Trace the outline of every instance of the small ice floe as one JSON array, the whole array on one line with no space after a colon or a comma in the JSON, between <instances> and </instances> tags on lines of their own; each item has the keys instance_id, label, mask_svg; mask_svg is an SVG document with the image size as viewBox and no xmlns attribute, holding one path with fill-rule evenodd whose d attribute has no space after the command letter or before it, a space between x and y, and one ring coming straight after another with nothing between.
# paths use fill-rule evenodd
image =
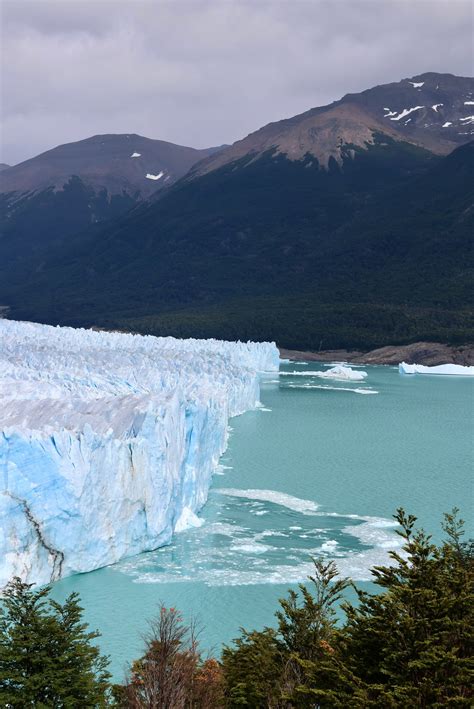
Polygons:
<instances>
[{"instance_id":1,"label":"small ice floe","mask_svg":"<svg viewBox=\"0 0 474 709\"><path fill-rule=\"evenodd\" d=\"M474 123L474 115L469 115L471 116L468 116L460 118L460 122L461 120L464 124L465 125L469 124Z\"/></svg>"},{"instance_id":2,"label":"small ice floe","mask_svg":"<svg viewBox=\"0 0 474 709\"><path fill-rule=\"evenodd\" d=\"M410 81L409 83L415 88L421 88L424 84L426 82L414 82Z\"/></svg>"},{"instance_id":3,"label":"small ice floe","mask_svg":"<svg viewBox=\"0 0 474 709\"><path fill-rule=\"evenodd\" d=\"M442 125L442 129L443 128L449 127L453 125L452 122L446 121L448 122L446 122Z\"/></svg>"},{"instance_id":4,"label":"small ice floe","mask_svg":"<svg viewBox=\"0 0 474 709\"><path fill-rule=\"evenodd\" d=\"M141 157L141 154L137 152L133 152L130 157L132 158L136 158Z\"/></svg>"},{"instance_id":5,"label":"small ice floe","mask_svg":"<svg viewBox=\"0 0 474 709\"><path fill-rule=\"evenodd\" d=\"M156 175L149 173L146 174L146 179L155 180L159 180L164 174L164 172L162 171Z\"/></svg>"},{"instance_id":6,"label":"small ice floe","mask_svg":"<svg viewBox=\"0 0 474 709\"><path fill-rule=\"evenodd\" d=\"M398 121L404 118L408 115L413 112L424 108L424 106L415 106L417 107L407 108L403 109L401 113L400 114L390 118L391 121Z\"/></svg>"},{"instance_id":7,"label":"small ice floe","mask_svg":"<svg viewBox=\"0 0 474 709\"><path fill-rule=\"evenodd\" d=\"M281 371L279 376L292 376L315 377L326 379L335 379L345 381L349 380L354 381L362 381L367 377L367 373L362 371L355 371L350 367L339 365L337 365L326 371L293 371L291 372Z\"/></svg>"},{"instance_id":8,"label":"small ice floe","mask_svg":"<svg viewBox=\"0 0 474 709\"><path fill-rule=\"evenodd\" d=\"M464 105L474 105L474 101L470 100L471 101L464 101Z\"/></svg>"},{"instance_id":9,"label":"small ice floe","mask_svg":"<svg viewBox=\"0 0 474 709\"><path fill-rule=\"evenodd\" d=\"M445 375L470 376L474 376L474 366L465 366L453 364L446 364L435 366L427 366L415 364L408 364L403 362L399 364L399 372L403 374L422 374Z\"/></svg>"},{"instance_id":10,"label":"small ice floe","mask_svg":"<svg viewBox=\"0 0 474 709\"><path fill-rule=\"evenodd\" d=\"M438 112L438 108L444 105L443 103L438 103L440 104L433 104L431 108L436 112Z\"/></svg>"},{"instance_id":11,"label":"small ice floe","mask_svg":"<svg viewBox=\"0 0 474 709\"><path fill-rule=\"evenodd\" d=\"M388 108L385 108L382 110L387 111L387 112L384 117L387 118L387 117L396 116L397 114L397 112L396 111L392 111Z\"/></svg>"}]
</instances>

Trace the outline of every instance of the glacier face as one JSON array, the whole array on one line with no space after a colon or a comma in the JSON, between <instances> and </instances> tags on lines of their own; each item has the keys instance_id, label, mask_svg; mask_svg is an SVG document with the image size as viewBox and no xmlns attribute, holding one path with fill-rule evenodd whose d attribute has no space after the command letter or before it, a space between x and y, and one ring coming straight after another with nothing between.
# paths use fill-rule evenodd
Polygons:
<instances>
[{"instance_id":1,"label":"glacier face","mask_svg":"<svg viewBox=\"0 0 474 709\"><path fill-rule=\"evenodd\" d=\"M16 574L28 582L44 583L73 573L89 571L170 542L172 533L198 521L195 514L206 501L212 474L227 444L228 418L255 407L259 399L259 371L278 371L280 354L273 343L236 343L211 340L184 340L48 326L0 319L0 587Z\"/></svg>"}]
</instances>

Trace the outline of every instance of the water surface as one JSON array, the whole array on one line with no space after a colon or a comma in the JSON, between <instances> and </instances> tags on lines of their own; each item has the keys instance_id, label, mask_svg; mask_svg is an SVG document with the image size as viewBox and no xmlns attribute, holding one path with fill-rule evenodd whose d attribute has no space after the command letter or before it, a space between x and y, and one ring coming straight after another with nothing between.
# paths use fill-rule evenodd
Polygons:
<instances>
[{"instance_id":1,"label":"water surface","mask_svg":"<svg viewBox=\"0 0 474 709\"><path fill-rule=\"evenodd\" d=\"M203 525L177 535L170 546L123 561L115 566L62 580L54 585L54 596L62 600L73 590L80 592L86 620L102 633L101 648L112 657L112 668L116 679L121 679L126 664L142 652L141 635L159 603L180 608L186 617L196 616L204 627L201 638L203 648L216 650L238 634L240 625L250 629L272 623L278 599L311 571L311 555L336 559L341 572L366 585L370 578L370 565L386 561L388 549L400 543L393 526L392 514L401 505L439 540L442 514L457 505L466 518L472 508L472 437L474 381L465 378L433 376L402 376L392 367L363 367L369 377L361 382L337 382L305 375L309 372L327 369L327 365L284 364L282 370L301 374L263 377L262 408L233 419L231 437L207 503L201 514Z\"/></svg>"}]
</instances>

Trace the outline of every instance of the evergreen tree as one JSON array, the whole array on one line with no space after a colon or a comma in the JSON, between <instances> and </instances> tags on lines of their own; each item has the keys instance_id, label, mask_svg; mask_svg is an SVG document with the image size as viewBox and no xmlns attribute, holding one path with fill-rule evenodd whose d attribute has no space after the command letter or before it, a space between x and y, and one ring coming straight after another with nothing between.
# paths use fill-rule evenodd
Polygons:
<instances>
[{"instance_id":1,"label":"evergreen tree","mask_svg":"<svg viewBox=\"0 0 474 709\"><path fill-rule=\"evenodd\" d=\"M87 631L87 625L82 622L82 610L78 602L78 595L74 593L69 596L63 605L49 598L50 588L46 587L38 590L16 578L4 589L0 617L0 706L22 709L29 706L38 709L49 708L106 707L109 674L107 670L108 660L93 643L100 633Z\"/></svg>"},{"instance_id":2,"label":"evergreen tree","mask_svg":"<svg viewBox=\"0 0 474 709\"><path fill-rule=\"evenodd\" d=\"M223 667L227 690L228 706L237 706L281 708L299 706L314 706L324 693L308 686L308 671L312 678L316 668L321 686L329 685L344 676L334 656L337 638L335 606L349 582L344 579L336 579L337 571L334 563L314 559L315 571L309 578L311 586L299 585L299 593L290 590L288 597L280 600L281 610L277 611L278 627L277 631L268 628L260 632L244 633L234 643L234 647L226 647L223 652Z\"/></svg>"},{"instance_id":3,"label":"evergreen tree","mask_svg":"<svg viewBox=\"0 0 474 709\"><path fill-rule=\"evenodd\" d=\"M267 628L262 631L248 632L242 629L242 635L234 641L234 647L225 646L222 655L222 661L225 684L226 706L231 707L250 707L254 709L265 709L269 707L273 708L286 706L286 702L281 702L282 692L281 685L283 681L282 668L285 664L285 657L276 633L273 629Z\"/></svg>"},{"instance_id":4,"label":"evergreen tree","mask_svg":"<svg viewBox=\"0 0 474 709\"><path fill-rule=\"evenodd\" d=\"M392 552L393 566L373 568L374 582L383 589L382 593L373 595L358 591L359 605L346 604L347 623L344 630L347 638L346 658L352 669L369 687L370 706L403 707L428 707L471 706L473 697L472 684L474 677L473 651L474 603L474 559L471 546L462 542L463 522L457 518L457 509L445 517L446 540L439 548L423 530L414 531L415 517L408 515L401 508L395 516L401 527L400 535L404 538L403 554Z\"/></svg>"},{"instance_id":5,"label":"evergreen tree","mask_svg":"<svg viewBox=\"0 0 474 709\"><path fill-rule=\"evenodd\" d=\"M222 653L227 705L275 709L344 709L349 706L353 709L416 709L428 707L471 707L473 703L474 556L472 543L463 542L463 521L458 519L457 510L445 516L446 541L437 547L423 530L413 531L416 519L400 509L396 514L404 544L400 553L391 552L393 565L373 568L372 572L381 592L372 594L356 589L359 604L342 603L347 619L339 628L335 621L335 605L349 582L337 578L335 564L315 560L315 574L310 578L311 586L300 585L300 594L291 590L288 598L280 601L281 608L277 613L278 629L250 633L246 632Z\"/></svg>"},{"instance_id":6,"label":"evergreen tree","mask_svg":"<svg viewBox=\"0 0 474 709\"><path fill-rule=\"evenodd\" d=\"M349 584L347 579L339 578L335 563L312 559L315 567L314 575L308 577L310 585L299 584L300 595L290 590L288 598L280 600L281 611L277 611L279 637L285 650L286 660L283 670L282 695L288 702L285 706L302 708L327 707L364 706L358 703L357 696L365 702L365 695L362 685L347 667L341 653L343 634L336 626L336 606Z\"/></svg>"}]
</instances>

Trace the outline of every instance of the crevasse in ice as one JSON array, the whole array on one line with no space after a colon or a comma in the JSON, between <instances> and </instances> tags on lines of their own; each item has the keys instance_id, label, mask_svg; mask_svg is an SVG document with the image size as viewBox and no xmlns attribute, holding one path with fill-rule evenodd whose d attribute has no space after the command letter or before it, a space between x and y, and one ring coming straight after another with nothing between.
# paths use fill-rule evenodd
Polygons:
<instances>
[{"instance_id":1,"label":"crevasse in ice","mask_svg":"<svg viewBox=\"0 0 474 709\"><path fill-rule=\"evenodd\" d=\"M212 473L227 444L228 418L255 407L259 398L259 371L277 371L280 357L274 343L248 343L166 338L48 326L0 319L0 586L16 575L29 582L44 583L73 573L93 570L139 552L153 549L169 542L174 531L198 522L195 514L206 501Z\"/></svg>"}]
</instances>

